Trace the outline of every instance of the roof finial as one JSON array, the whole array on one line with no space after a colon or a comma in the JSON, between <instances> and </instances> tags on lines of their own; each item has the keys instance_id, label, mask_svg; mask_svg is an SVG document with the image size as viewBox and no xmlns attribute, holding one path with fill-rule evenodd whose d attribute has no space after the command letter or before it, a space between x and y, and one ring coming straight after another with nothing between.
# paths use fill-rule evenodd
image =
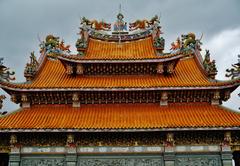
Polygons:
<instances>
[{"instance_id":1,"label":"roof finial","mask_svg":"<svg viewBox=\"0 0 240 166\"><path fill-rule=\"evenodd\" d=\"M119 5L119 13L121 13L121 2Z\"/></svg>"}]
</instances>

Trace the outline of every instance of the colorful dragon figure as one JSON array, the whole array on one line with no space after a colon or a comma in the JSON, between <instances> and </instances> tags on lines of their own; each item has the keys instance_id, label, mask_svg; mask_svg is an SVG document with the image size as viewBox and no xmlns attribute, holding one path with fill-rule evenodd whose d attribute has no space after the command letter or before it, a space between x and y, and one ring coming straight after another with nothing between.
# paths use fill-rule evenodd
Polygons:
<instances>
[{"instance_id":1,"label":"colorful dragon figure","mask_svg":"<svg viewBox=\"0 0 240 166\"><path fill-rule=\"evenodd\" d=\"M183 43L182 47L185 48L192 48L196 49L195 48L201 51L201 40L203 36L203 33L200 38L201 39L196 39L196 35L193 33L191 32L186 35L181 35L182 39L182 43Z\"/></svg>"},{"instance_id":2,"label":"colorful dragon figure","mask_svg":"<svg viewBox=\"0 0 240 166\"><path fill-rule=\"evenodd\" d=\"M9 69L9 67L8 69L5 65L4 67L2 60L3 62L3 58L0 58L0 80L3 80L9 82L11 80L15 80L15 77L11 77L16 73L14 71L10 72Z\"/></svg>"},{"instance_id":3,"label":"colorful dragon figure","mask_svg":"<svg viewBox=\"0 0 240 166\"><path fill-rule=\"evenodd\" d=\"M145 20L136 20L135 22L131 23L129 23L129 30L131 31L139 29L143 30L150 27L152 25L157 24L155 23L160 23L159 17L156 15L151 19L149 20L143 19Z\"/></svg>"},{"instance_id":4,"label":"colorful dragon figure","mask_svg":"<svg viewBox=\"0 0 240 166\"><path fill-rule=\"evenodd\" d=\"M84 16L81 20L81 24L83 24L89 26L93 29L98 30L110 31L111 29L111 24L109 23L104 22L103 20L101 21L94 20L90 20L85 17Z\"/></svg>"},{"instance_id":5,"label":"colorful dragon figure","mask_svg":"<svg viewBox=\"0 0 240 166\"><path fill-rule=\"evenodd\" d=\"M238 58L238 63L232 65L233 68L229 69L226 70L227 74L224 76L228 77L232 77L230 78L233 79L239 77L240 77L240 53L238 56L239 60Z\"/></svg>"}]
</instances>

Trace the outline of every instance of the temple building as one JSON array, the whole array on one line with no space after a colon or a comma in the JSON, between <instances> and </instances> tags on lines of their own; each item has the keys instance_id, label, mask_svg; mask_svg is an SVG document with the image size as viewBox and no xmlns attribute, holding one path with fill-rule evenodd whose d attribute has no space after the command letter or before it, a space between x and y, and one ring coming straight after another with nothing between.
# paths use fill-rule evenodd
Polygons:
<instances>
[{"instance_id":1,"label":"temple building","mask_svg":"<svg viewBox=\"0 0 240 166\"><path fill-rule=\"evenodd\" d=\"M39 60L32 51L24 72L26 82L17 83L10 81L14 78L12 73L0 60L0 87L11 96L11 101L21 106L18 110L0 115L0 166L103 166L115 165L122 166L231 166L234 159L236 165L240 165L240 114L223 106L221 102L229 100L231 94L240 84L239 65L227 70L227 75L233 79L222 81L215 79L217 72L215 61L211 59L209 50L203 57L201 53L201 38L192 33L181 35L172 43L170 51L164 50L165 41L163 37L159 17L155 16L151 19L138 20L129 24L124 21L124 14L118 13L116 22L112 25L103 21L92 20L82 17L79 38L76 42L76 54L71 53L70 46L65 44L63 40L53 35L47 35L40 45L40 51ZM5 96L0 96L1 104Z\"/></svg>"}]
</instances>

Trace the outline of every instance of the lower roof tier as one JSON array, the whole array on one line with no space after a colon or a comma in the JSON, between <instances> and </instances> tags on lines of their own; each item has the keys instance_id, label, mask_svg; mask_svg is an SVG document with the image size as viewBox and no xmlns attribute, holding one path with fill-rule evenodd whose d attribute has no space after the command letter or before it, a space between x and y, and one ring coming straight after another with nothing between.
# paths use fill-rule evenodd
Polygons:
<instances>
[{"instance_id":1,"label":"lower roof tier","mask_svg":"<svg viewBox=\"0 0 240 166\"><path fill-rule=\"evenodd\" d=\"M81 76L79 75L75 77L69 75L65 73L65 69L59 60L51 60L47 59L41 71L40 70L33 81L24 83L15 83L1 82L1 86L4 88L10 88L22 90L25 89L57 89L55 90L64 89L62 90L71 89L102 89L141 88L161 88L184 87L201 87L224 86L234 86L231 84L235 84L235 82L227 81L228 82L211 81L203 74L197 65L194 57L190 57L182 60L177 65L174 73L170 75L131 75L100 76Z\"/></svg>"},{"instance_id":2,"label":"lower roof tier","mask_svg":"<svg viewBox=\"0 0 240 166\"><path fill-rule=\"evenodd\" d=\"M231 129L240 127L240 114L231 111L221 106L214 106L207 103L190 103L186 104L180 103L177 103L166 106L159 106L159 104L114 104L92 105L83 105L79 108L74 108L68 105L36 105L29 108L23 108L6 116L0 118L0 131L12 130L13 131L29 131L55 130L68 131L87 131L126 130L132 131L143 130L170 130L193 129L191 130L200 129L220 129L229 128Z\"/></svg>"}]
</instances>

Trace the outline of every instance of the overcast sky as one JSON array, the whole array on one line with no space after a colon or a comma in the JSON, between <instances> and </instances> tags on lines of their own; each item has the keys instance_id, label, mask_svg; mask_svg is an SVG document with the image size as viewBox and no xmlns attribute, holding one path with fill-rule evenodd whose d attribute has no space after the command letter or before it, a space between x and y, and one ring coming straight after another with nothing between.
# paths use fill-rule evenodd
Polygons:
<instances>
[{"instance_id":1,"label":"overcast sky","mask_svg":"<svg viewBox=\"0 0 240 166\"><path fill-rule=\"evenodd\" d=\"M225 76L225 69L230 67L232 63L237 63L237 54L240 54L240 1L238 0L153 0L68 0L0 0L0 57L4 57L4 63L16 72L17 81L24 81L23 72L25 65L29 59L30 52L34 51L39 54L39 47L38 34L42 40L47 34L54 34L64 39L66 44L71 44L71 50L75 52L75 43L78 37L77 35L78 31L80 17L84 16L90 19L104 20L113 23L116 19L116 15L118 12L119 4L121 4L123 13L127 22L145 18L149 19L156 14L161 15L161 25L164 33L163 36L166 41L166 48L165 52L168 52L171 42L181 35L190 32L194 32L199 38L203 32L203 49L209 49L212 58L216 60L218 71L217 79L226 80ZM231 100L223 104L235 110L240 106L240 99L237 95L239 88L232 93ZM19 107L8 100L10 96L6 95L8 99L4 101L4 105L3 110L11 111Z\"/></svg>"}]
</instances>

